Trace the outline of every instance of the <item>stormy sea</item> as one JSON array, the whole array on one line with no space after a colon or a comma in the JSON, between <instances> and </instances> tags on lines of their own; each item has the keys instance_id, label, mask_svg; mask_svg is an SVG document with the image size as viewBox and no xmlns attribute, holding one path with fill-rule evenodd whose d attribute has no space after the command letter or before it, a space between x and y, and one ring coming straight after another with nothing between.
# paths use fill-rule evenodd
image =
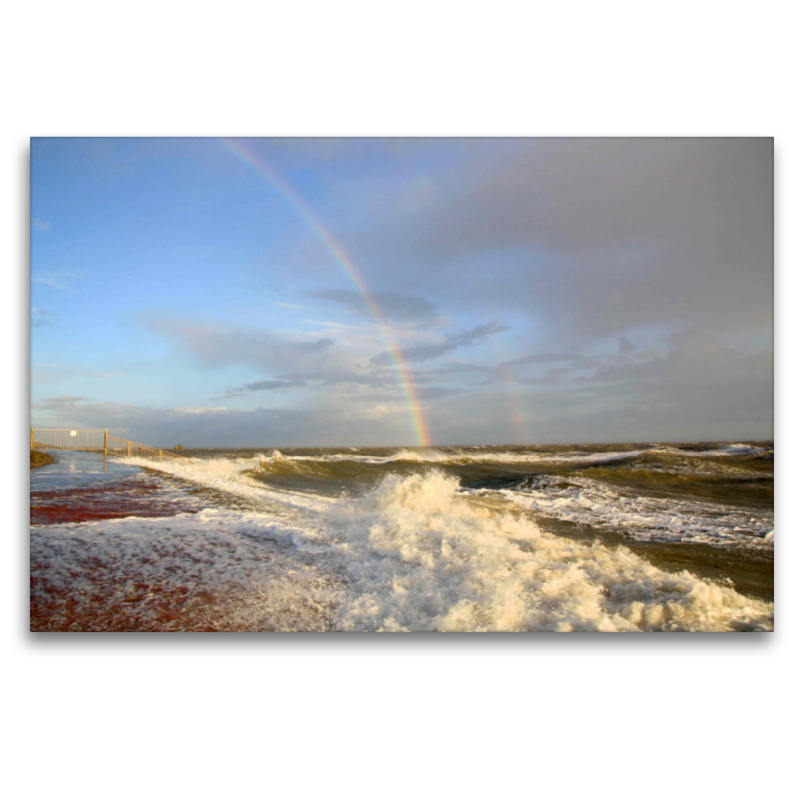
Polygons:
<instances>
[{"instance_id":1,"label":"stormy sea","mask_svg":"<svg viewBox=\"0 0 800 800\"><path fill-rule=\"evenodd\" d=\"M31 630L75 631L768 631L773 629L773 442L716 442L704 443L567 446L489 446L421 448L255 449L184 450L184 458L160 462L76 452L52 452L57 462L31 471Z\"/></svg>"}]
</instances>

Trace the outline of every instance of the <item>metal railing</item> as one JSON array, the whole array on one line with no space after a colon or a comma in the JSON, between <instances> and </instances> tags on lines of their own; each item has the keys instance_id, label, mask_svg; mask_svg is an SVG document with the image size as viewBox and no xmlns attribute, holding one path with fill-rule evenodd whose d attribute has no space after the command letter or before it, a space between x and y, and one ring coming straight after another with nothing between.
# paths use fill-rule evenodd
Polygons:
<instances>
[{"instance_id":1,"label":"metal railing","mask_svg":"<svg viewBox=\"0 0 800 800\"><path fill-rule=\"evenodd\" d=\"M59 450L97 452L116 457L135 457L161 461L169 458L180 459L186 458L170 451L148 446L109 434L107 429L43 429L30 428L30 449L38 451Z\"/></svg>"}]
</instances>

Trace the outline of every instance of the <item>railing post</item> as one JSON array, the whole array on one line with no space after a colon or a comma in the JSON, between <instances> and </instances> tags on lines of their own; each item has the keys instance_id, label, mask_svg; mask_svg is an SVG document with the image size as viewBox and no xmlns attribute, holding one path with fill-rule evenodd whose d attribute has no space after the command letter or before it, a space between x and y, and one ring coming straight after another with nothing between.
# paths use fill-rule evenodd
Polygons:
<instances>
[{"instance_id":1,"label":"railing post","mask_svg":"<svg viewBox=\"0 0 800 800\"><path fill-rule=\"evenodd\" d=\"M104 456L111 455L116 457L135 456L157 460L162 464L168 457L179 458L185 458L169 451L141 444L109 434L109 429L88 429L77 431L77 437L72 437L69 429L37 429L30 426L30 447L32 451L38 448L46 449L103 452ZM103 432L103 443L102 450L98 445L96 434Z\"/></svg>"}]
</instances>

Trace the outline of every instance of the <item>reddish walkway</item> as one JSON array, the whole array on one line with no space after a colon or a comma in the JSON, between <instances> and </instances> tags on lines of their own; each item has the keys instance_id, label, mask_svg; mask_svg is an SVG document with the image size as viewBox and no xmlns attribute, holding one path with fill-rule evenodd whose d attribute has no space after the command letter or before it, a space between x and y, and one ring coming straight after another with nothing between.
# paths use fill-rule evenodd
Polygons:
<instances>
[{"instance_id":1,"label":"reddish walkway","mask_svg":"<svg viewBox=\"0 0 800 800\"><path fill-rule=\"evenodd\" d=\"M200 506L192 506L185 501L178 503L168 497L164 497L162 487L154 480L125 478L117 481L59 490L30 491L30 524L49 524L72 523L136 516L141 517L165 517L184 512L196 512L200 510Z\"/></svg>"}]
</instances>

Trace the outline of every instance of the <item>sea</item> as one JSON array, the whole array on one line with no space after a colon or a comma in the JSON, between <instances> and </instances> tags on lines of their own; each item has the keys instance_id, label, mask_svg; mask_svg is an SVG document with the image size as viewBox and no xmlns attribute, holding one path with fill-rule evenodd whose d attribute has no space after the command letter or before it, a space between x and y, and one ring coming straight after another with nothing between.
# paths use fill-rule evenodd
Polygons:
<instances>
[{"instance_id":1,"label":"sea","mask_svg":"<svg viewBox=\"0 0 800 800\"><path fill-rule=\"evenodd\" d=\"M42 631L594 632L769 631L774 628L774 446L772 441L539 446L478 446L422 448L328 448L184 450L185 458L154 461L76 452L53 452L56 463L31 470L31 630Z\"/></svg>"}]
</instances>

